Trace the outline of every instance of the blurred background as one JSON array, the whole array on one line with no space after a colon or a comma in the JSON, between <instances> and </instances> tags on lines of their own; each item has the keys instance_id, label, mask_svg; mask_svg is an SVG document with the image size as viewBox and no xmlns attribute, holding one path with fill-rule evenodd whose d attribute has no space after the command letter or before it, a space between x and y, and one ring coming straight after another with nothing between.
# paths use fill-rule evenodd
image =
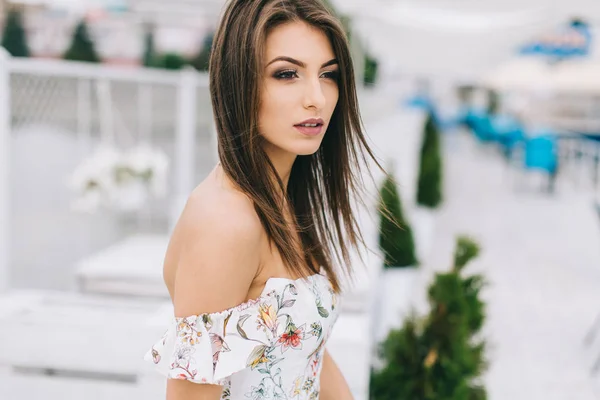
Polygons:
<instances>
[{"instance_id":1,"label":"blurred background","mask_svg":"<svg viewBox=\"0 0 600 400\"><path fill-rule=\"evenodd\" d=\"M600 398L600 94L600 2L593 0L550 1L544 0L328 0L327 4L343 23L351 42L365 133L388 173L374 170L366 206L360 208L359 219L370 251L354 254L356 278L346 283L341 315L328 345L358 399L505 399L584 400ZM0 266L0 399L164 399L164 379L141 361L144 354L164 332L172 308L162 280L162 263L170 232L189 193L218 162L206 71L214 32L224 0L0 0ZM385 204L404 229L395 229L379 219L378 205Z\"/></svg>"}]
</instances>

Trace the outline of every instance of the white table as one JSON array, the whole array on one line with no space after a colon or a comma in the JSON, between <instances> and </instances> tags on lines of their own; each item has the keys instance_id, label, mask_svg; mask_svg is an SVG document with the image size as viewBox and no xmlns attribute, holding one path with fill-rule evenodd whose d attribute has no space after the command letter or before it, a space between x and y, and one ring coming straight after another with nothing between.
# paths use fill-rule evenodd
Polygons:
<instances>
[{"instance_id":1,"label":"white table","mask_svg":"<svg viewBox=\"0 0 600 400\"><path fill-rule=\"evenodd\" d=\"M145 299L130 299L75 293L28 290L30 291L12 291L0 297L0 399L21 400L44 400L79 398L98 400L164 399L164 378L146 368L143 357L146 352L164 332L165 327L156 325L151 322L162 302Z\"/></svg>"},{"instance_id":2,"label":"white table","mask_svg":"<svg viewBox=\"0 0 600 400\"><path fill-rule=\"evenodd\" d=\"M76 274L80 289L84 292L131 296L147 296L165 298L169 296L163 280L163 263L169 239L167 235L135 235L79 261L76 267Z\"/></svg>"}]
</instances>

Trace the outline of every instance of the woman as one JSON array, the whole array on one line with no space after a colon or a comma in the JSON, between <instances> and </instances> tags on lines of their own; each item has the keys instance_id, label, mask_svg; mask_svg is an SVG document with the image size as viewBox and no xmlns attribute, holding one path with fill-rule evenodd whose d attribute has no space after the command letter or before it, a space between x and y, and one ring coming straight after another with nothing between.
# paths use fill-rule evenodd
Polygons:
<instances>
[{"instance_id":1,"label":"woman","mask_svg":"<svg viewBox=\"0 0 600 400\"><path fill-rule=\"evenodd\" d=\"M211 97L218 135L219 164L192 193L173 233L165 258L164 277L174 305L174 323L146 356L167 376L167 399L172 400L311 399L332 400L353 399L349 387L324 347L339 312L340 273L336 261L350 275L349 248L363 242L350 206L362 180L358 165L372 154L362 134L351 57L342 26L318 0L230 0L215 35L209 68Z\"/></svg>"}]
</instances>

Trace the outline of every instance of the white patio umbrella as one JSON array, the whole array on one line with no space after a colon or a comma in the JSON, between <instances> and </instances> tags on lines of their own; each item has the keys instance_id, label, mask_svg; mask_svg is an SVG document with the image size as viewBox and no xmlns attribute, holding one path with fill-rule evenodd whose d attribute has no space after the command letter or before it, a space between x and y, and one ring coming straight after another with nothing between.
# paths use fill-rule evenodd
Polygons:
<instances>
[{"instance_id":1,"label":"white patio umbrella","mask_svg":"<svg viewBox=\"0 0 600 400\"><path fill-rule=\"evenodd\" d=\"M575 94L600 94L600 60L590 59L575 59L567 60L554 64L550 64L543 59L530 57L521 57L500 66L484 76L482 81L485 86L501 91L540 92Z\"/></svg>"},{"instance_id":2,"label":"white patio umbrella","mask_svg":"<svg viewBox=\"0 0 600 400\"><path fill-rule=\"evenodd\" d=\"M553 90L553 85L555 70L556 66L552 66L538 58L522 57L503 64L484 75L482 82L484 86L501 91L540 91Z\"/></svg>"},{"instance_id":3,"label":"white patio umbrella","mask_svg":"<svg viewBox=\"0 0 600 400\"><path fill-rule=\"evenodd\" d=\"M555 91L561 93L574 93L594 95L600 95L600 60L572 60L560 65L558 65L553 76L553 86Z\"/></svg>"},{"instance_id":4,"label":"white patio umbrella","mask_svg":"<svg viewBox=\"0 0 600 400\"><path fill-rule=\"evenodd\" d=\"M534 33L554 25L554 17L546 7L523 7L516 11L477 11L446 6L435 6L418 2L390 2L384 8L373 5L356 6L351 12L353 27L364 40L370 54L377 58L384 69L415 76L471 81L482 73L510 58L518 44Z\"/></svg>"}]
</instances>

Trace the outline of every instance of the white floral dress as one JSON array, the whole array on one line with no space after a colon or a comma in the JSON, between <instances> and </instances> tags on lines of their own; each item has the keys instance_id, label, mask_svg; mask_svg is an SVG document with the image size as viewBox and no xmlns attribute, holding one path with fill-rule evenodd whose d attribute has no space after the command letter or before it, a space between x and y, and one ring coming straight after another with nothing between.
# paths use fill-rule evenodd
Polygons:
<instances>
[{"instance_id":1,"label":"white floral dress","mask_svg":"<svg viewBox=\"0 0 600 400\"><path fill-rule=\"evenodd\" d=\"M283 399L306 400L319 399L320 375L325 345L338 316L337 298L328 279L322 275L316 274L304 279L270 278L259 298L222 312L175 318L163 337L146 353L145 360L154 363L159 371L170 379L182 379L201 384L208 383L224 385L221 400L242 400Z\"/></svg>"}]
</instances>

